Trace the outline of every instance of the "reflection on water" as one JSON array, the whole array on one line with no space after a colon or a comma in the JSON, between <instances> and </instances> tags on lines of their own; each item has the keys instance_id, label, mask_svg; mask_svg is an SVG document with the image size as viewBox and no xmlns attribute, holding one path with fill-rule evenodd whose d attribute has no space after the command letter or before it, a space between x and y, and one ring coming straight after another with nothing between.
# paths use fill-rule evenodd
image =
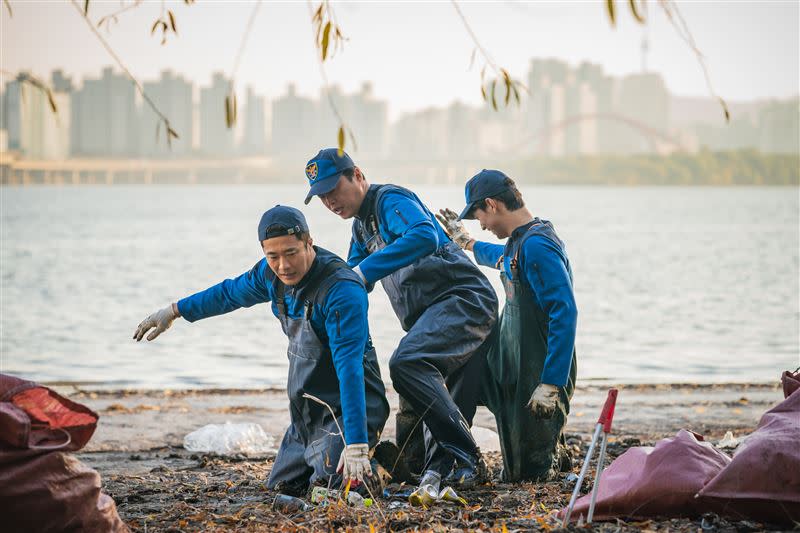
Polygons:
<instances>
[{"instance_id":1,"label":"reflection on water","mask_svg":"<svg viewBox=\"0 0 800 533\"><path fill-rule=\"evenodd\" d=\"M130 339L139 320L169 302L249 269L262 256L255 230L262 211L280 202L304 208L316 244L345 255L350 234L349 223L327 212L317 200L303 207L304 188L299 186L155 187L2 188L2 299L0 310L2 371L42 381L100 382L117 387L259 387L284 384L287 366L285 338L266 304L193 324L180 320L155 342L138 344ZM781 370L800 365L798 342L798 194L795 188L648 188L530 187L522 190L534 214L552 221L566 243L574 271L579 313L578 350L580 380L601 379L619 382L774 381ZM377 288L370 298L371 329L388 382L387 361L402 334L382 289ZM462 207L463 195L460 187L414 187L431 208ZM502 292L496 271L485 270L497 290ZM475 237L491 238L471 223Z\"/></svg>"}]
</instances>

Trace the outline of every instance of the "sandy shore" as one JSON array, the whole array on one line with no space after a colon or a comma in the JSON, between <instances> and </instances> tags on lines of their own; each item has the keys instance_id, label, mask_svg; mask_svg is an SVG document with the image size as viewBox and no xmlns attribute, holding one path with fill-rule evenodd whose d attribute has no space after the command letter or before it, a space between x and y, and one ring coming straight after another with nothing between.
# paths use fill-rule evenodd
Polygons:
<instances>
[{"instance_id":1,"label":"sandy shore","mask_svg":"<svg viewBox=\"0 0 800 533\"><path fill-rule=\"evenodd\" d=\"M496 481L460 493L469 503L465 509L438 505L427 510L409 507L404 501L385 501L369 510L335 506L287 515L271 507L275 494L265 487L274 455L219 457L188 452L181 447L184 435L209 423L256 422L278 443L289 421L285 390L121 391L87 391L58 387L58 391L96 410L102 416L93 439L78 457L102 475L103 489L115 499L120 516L136 532L171 531L421 531L547 531L560 526L553 513L567 504L572 488L564 472L553 482L507 484ZM631 446L651 444L686 427L716 442L729 430L737 437L752 431L763 413L784 398L779 385L621 385L609 451L609 462ZM570 527L576 531L626 532L631 531L760 531L777 527L747 521L731 522L714 514L695 517L598 523L589 528ZM567 429L568 441L580 462L609 387L585 386L577 388ZM499 473L501 462L493 416L482 407L475 416L476 435L493 476ZM394 416L388 421L384 438L394 438ZM389 393L390 406L397 406L397 394ZM591 487L588 479L581 489L585 493Z\"/></svg>"},{"instance_id":2,"label":"sandy shore","mask_svg":"<svg viewBox=\"0 0 800 533\"><path fill-rule=\"evenodd\" d=\"M129 471L138 469L140 463L118 459L109 463L100 459L109 452L143 452L165 447L180 447L186 434L207 424L230 422L256 422L278 442L289 422L286 393L282 390L124 391L79 391L60 387L61 392L97 411L101 416L96 433L80 456L105 472ZM643 441L651 441L674 434L681 428L690 429L712 440L721 438L727 430L738 436L751 431L757 424L761 414L782 400L782 394L778 385L721 384L717 385L618 385L619 394L614 424L615 438L635 437ZM607 393L608 387L582 386L574 394L567 432L585 436L590 434ZM482 448L486 451L498 450L494 419L487 409L480 407L474 421L475 426L493 431L476 431ZM394 439L394 410L385 429L384 438ZM390 390L389 401L395 410L398 401L396 393Z\"/></svg>"}]
</instances>

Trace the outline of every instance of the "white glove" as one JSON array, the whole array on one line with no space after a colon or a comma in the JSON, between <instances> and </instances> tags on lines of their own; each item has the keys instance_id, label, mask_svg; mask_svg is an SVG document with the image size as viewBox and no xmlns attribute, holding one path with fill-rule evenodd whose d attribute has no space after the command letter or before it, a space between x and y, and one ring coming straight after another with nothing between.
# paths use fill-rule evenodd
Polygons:
<instances>
[{"instance_id":1,"label":"white glove","mask_svg":"<svg viewBox=\"0 0 800 533\"><path fill-rule=\"evenodd\" d=\"M363 482L365 481L365 476L372 477L372 471L369 456L369 445L365 443L347 445L341 453L337 468L337 472L342 472L344 480L353 479Z\"/></svg>"},{"instance_id":2,"label":"white glove","mask_svg":"<svg viewBox=\"0 0 800 533\"><path fill-rule=\"evenodd\" d=\"M458 220L458 215L450 209L441 209L438 214L435 215L444 228L448 236L458 245L463 249L467 248L468 244L473 240L469 233L466 230L462 222Z\"/></svg>"},{"instance_id":3,"label":"white glove","mask_svg":"<svg viewBox=\"0 0 800 533\"><path fill-rule=\"evenodd\" d=\"M141 341L143 337L151 328L156 328L147 337L147 341L152 341L171 326L174 319L179 316L174 307L174 303L150 315L139 324L133 336L136 341Z\"/></svg>"},{"instance_id":4,"label":"white glove","mask_svg":"<svg viewBox=\"0 0 800 533\"><path fill-rule=\"evenodd\" d=\"M560 387L550 384L540 383L534 391L527 405L530 408L534 415L540 418L550 418L554 415L558 399L559 391Z\"/></svg>"},{"instance_id":5,"label":"white glove","mask_svg":"<svg viewBox=\"0 0 800 533\"><path fill-rule=\"evenodd\" d=\"M365 277L359 266L358 265L352 268L352 269L359 277L366 286L367 282Z\"/></svg>"}]
</instances>

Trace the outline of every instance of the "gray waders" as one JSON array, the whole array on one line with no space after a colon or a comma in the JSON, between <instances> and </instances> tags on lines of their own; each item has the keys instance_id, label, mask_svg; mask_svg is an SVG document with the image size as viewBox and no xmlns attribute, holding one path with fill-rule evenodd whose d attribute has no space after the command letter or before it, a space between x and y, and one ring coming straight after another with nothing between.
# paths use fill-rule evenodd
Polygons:
<instances>
[{"instance_id":1,"label":"gray waders","mask_svg":"<svg viewBox=\"0 0 800 533\"><path fill-rule=\"evenodd\" d=\"M497 297L488 280L454 242L443 243L435 252L383 278L381 283L406 334L401 340L389 363L392 382L401 399L397 422L398 447L403 449L403 457L413 472L422 462L420 456L408 454L425 450L424 470L436 470L443 478L450 472L455 460L470 464L476 463L479 452L470 430L479 397L481 373L489 346L488 339L496 322L497 312ZM365 198L370 210L363 220L355 219L353 226L353 235L371 255L387 246L380 233L377 209L382 195L389 190L404 194L423 205L412 191L392 185L372 185ZM424 447L413 436L420 434L412 428L423 425Z\"/></svg>"},{"instance_id":2,"label":"gray waders","mask_svg":"<svg viewBox=\"0 0 800 533\"><path fill-rule=\"evenodd\" d=\"M291 318L286 314L285 287L278 279L275 300L283 330L289 339L288 355L289 367L287 390L290 402L291 424L285 434L269 477L268 488L295 495L304 494L309 485L321 480L327 484L330 479L334 487L341 483L341 476L335 472L344 444L343 439L331 413L325 406L303 397L304 392L310 394L328 403L336 414L339 426L343 428L339 383L329 347L321 342L310 321L314 304L323 302L331 285L339 279L358 279L343 261L337 259L324 265L319 273L311 279L303 290L305 301L303 317ZM368 437L370 448L375 446L389 414L389 407L375 351L370 342L364 354L364 379Z\"/></svg>"},{"instance_id":3,"label":"gray waders","mask_svg":"<svg viewBox=\"0 0 800 533\"><path fill-rule=\"evenodd\" d=\"M500 318L498 335L487 357L488 372L483 373L483 403L494 414L498 429L504 465L503 481L546 480L554 478L559 470L559 443L563 443L562 431L566 423L576 378L576 353L573 351L568 383L561 390L555 414L549 419L536 418L526 406L535 388L539 385L545 359L547 355L548 317L536 302L533 292L518 267L522 263L519 257L525 240L536 233L543 234L560 247L561 242L552 230L537 225L530 228L506 253L512 257L511 264L512 280L501 270L501 277L506 295L506 304Z\"/></svg>"}]
</instances>

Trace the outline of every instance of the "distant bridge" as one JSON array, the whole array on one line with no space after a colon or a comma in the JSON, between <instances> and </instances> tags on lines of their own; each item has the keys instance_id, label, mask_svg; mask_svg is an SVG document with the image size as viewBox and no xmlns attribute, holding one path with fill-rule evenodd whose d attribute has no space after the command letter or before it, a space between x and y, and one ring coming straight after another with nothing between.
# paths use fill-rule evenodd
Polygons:
<instances>
[{"instance_id":1,"label":"distant bridge","mask_svg":"<svg viewBox=\"0 0 800 533\"><path fill-rule=\"evenodd\" d=\"M536 152L541 153L544 147L544 143L555 135L564 131L569 127L582 122L593 121L607 121L625 125L637 132L647 139L654 153L661 153L657 141L672 147L678 151L686 151L686 147L682 145L680 141L664 132L658 130L636 119L615 113L586 113L584 114L574 115L553 124L541 128L516 146L513 153L525 152L525 148L538 141Z\"/></svg>"}]
</instances>

